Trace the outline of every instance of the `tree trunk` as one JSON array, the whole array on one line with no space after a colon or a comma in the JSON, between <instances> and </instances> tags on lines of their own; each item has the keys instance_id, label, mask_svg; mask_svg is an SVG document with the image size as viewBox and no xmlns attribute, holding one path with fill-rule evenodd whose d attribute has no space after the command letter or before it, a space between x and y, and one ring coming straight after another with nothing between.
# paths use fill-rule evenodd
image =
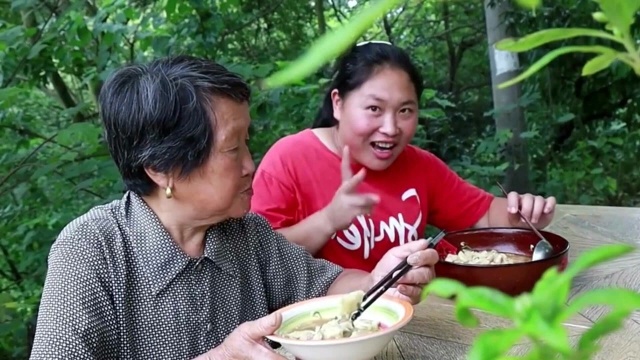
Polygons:
<instances>
[{"instance_id":1,"label":"tree trunk","mask_svg":"<svg viewBox=\"0 0 640 360\"><path fill-rule=\"evenodd\" d=\"M518 106L521 89L519 83L504 89L497 89L498 85L517 76L519 72L519 61L516 53L506 52L494 49L494 44L499 41L510 36L504 17L510 9L509 1L503 0L485 0L485 14L491 72L491 76L494 111L494 118L497 132L508 130L512 132L512 136L507 144L505 154L509 164L504 181L504 186L510 191L516 191L520 193L531 192L531 185L529 177L529 164L526 143L520 136L522 132L526 131L526 124L522 107Z\"/></svg>"},{"instance_id":2,"label":"tree trunk","mask_svg":"<svg viewBox=\"0 0 640 360\"><path fill-rule=\"evenodd\" d=\"M316 16L318 23L318 31L320 35L323 35L326 31L326 22L324 14L324 4L323 0L316 0L314 5Z\"/></svg>"}]
</instances>

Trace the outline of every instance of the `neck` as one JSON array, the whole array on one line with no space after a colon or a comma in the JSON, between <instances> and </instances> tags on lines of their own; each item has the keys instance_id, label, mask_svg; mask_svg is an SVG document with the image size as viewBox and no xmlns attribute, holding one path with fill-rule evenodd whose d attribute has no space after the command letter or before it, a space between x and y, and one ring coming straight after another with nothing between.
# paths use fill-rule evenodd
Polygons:
<instances>
[{"instance_id":1,"label":"neck","mask_svg":"<svg viewBox=\"0 0 640 360\"><path fill-rule=\"evenodd\" d=\"M331 136L334 147L334 151L337 153L341 155L342 153L342 148L341 143L339 138L338 127L337 125L331 128Z\"/></svg>"},{"instance_id":2,"label":"neck","mask_svg":"<svg viewBox=\"0 0 640 360\"><path fill-rule=\"evenodd\" d=\"M198 258L203 255L205 246L205 233L210 226L219 221L205 220L197 220L190 216L193 212L186 209L182 209L178 201L163 198L162 196L153 195L144 198L145 201L158 217L171 236L173 240L185 253L194 258Z\"/></svg>"}]
</instances>

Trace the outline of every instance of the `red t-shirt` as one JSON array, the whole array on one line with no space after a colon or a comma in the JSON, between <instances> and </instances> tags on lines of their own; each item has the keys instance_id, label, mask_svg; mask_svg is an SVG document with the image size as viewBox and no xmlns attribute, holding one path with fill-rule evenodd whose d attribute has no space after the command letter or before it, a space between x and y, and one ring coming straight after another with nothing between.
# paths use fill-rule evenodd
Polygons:
<instances>
[{"instance_id":1,"label":"red t-shirt","mask_svg":"<svg viewBox=\"0 0 640 360\"><path fill-rule=\"evenodd\" d=\"M368 171L364 180L358 187L358 191L374 193L380 196L380 201L370 215L358 216L347 229L336 232L315 256L326 259L345 268L354 268L371 271L384 254L391 248L422 237L427 223L447 231L461 230L473 226L488 210L493 196L463 180L442 161L429 152L410 145L400 155L389 168L383 171ZM262 160L256 172L253 185L252 211L264 216L275 229L292 226L328 205L341 183L341 158L327 148L309 128L298 133L284 137L275 143ZM353 164L353 174L360 170L361 165Z\"/></svg>"}]
</instances>

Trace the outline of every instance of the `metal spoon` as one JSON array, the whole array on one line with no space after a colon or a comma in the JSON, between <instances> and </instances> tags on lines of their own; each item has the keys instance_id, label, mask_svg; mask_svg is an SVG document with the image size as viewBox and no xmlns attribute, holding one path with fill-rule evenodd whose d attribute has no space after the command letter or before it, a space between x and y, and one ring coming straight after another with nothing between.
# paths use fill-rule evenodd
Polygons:
<instances>
[{"instance_id":1,"label":"metal spoon","mask_svg":"<svg viewBox=\"0 0 640 360\"><path fill-rule=\"evenodd\" d=\"M518 208L518 213L540 240L534 248L532 256L532 261L542 260L551 256L553 252L553 247L531 223L521 212ZM498 186L507 198L508 194L501 184L497 183Z\"/></svg>"}]
</instances>

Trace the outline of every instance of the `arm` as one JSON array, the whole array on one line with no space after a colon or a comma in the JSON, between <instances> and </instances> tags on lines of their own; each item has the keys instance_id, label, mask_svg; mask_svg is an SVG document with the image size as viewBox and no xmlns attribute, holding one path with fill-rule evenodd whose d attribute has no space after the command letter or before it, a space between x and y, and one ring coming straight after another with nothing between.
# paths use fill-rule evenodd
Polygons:
<instances>
[{"instance_id":1,"label":"arm","mask_svg":"<svg viewBox=\"0 0 640 360\"><path fill-rule=\"evenodd\" d=\"M284 227L276 230L281 234L289 241L296 244L304 247L306 251L313 255L315 255L327 242L336 231L335 229L331 227L330 222L327 217L324 209L315 213L296 224L288 227Z\"/></svg>"},{"instance_id":2,"label":"arm","mask_svg":"<svg viewBox=\"0 0 640 360\"><path fill-rule=\"evenodd\" d=\"M73 233L58 238L51 249L48 261L48 269L42 295L33 346L30 359L104 359L117 358L119 348L114 309L112 305L112 298L108 283L108 269L104 258L99 250L91 245L102 236L88 224L82 224Z\"/></svg>"},{"instance_id":3,"label":"arm","mask_svg":"<svg viewBox=\"0 0 640 360\"><path fill-rule=\"evenodd\" d=\"M518 212L510 213L507 198L497 197L465 181L439 159L433 155L425 152L423 157L432 174L436 174L438 181L429 184L429 207L431 223L440 228L450 231L460 230L471 227L479 228L486 227L519 227L528 228L527 224L521 221ZM542 207L548 207L547 211L551 211L555 205L555 200L545 203L545 199L527 194L522 201L522 212L531 213L532 209L537 209L537 214L542 213ZM549 225L553 218L553 213L545 213L540 217L531 221L537 229L541 229ZM509 198L513 207L517 207L521 196L515 193L510 193Z\"/></svg>"},{"instance_id":4,"label":"arm","mask_svg":"<svg viewBox=\"0 0 640 360\"><path fill-rule=\"evenodd\" d=\"M488 210L475 225L476 228L483 227L514 227L511 219L513 215L508 212L508 208L507 199L502 197L495 197L491 203ZM543 229L549 225L552 220L552 216L542 216L539 221L532 224L538 229ZM520 222L517 227L529 228L525 222ZM519 215L515 214L518 218Z\"/></svg>"},{"instance_id":5,"label":"arm","mask_svg":"<svg viewBox=\"0 0 640 360\"><path fill-rule=\"evenodd\" d=\"M334 264L322 259L315 259L302 247L288 241L279 233L272 230L264 218L257 215L253 215L254 230L251 232L262 235L261 239L255 239L259 247L258 254L270 309L272 311L293 303L307 299L332 294L346 293L357 289L367 290L371 281L368 273L357 270L345 270Z\"/></svg>"},{"instance_id":6,"label":"arm","mask_svg":"<svg viewBox=\"0 0 640 360\"><path fill-rule=\"evenodd\" d=\"M463 230L478 225L479 221L487 214L494 199L493 195L464 180L441 160L429 153L423 152L423 159L426 163L425 168L432 174L434 180L428 183L429 205L429 222L438 228L449 231Z\"/></svg>"},{"instance_id":7,"label":"arm","mask_svg":"<svg viewBox=\"0 0 640 360\"><path fill-rule=\"evenodd\" d=\"M327 295L343 294L358 290L367 291L373 286L373 281L370 273L355 269L345 269L336 279L331 285L328 290Z\"/></svg>"},{"instance_id":8,"label":"arm","mask_svg":"<svg viewBox=\"0 0 640 360\"><path fill-rule=\"evenodd\" d=\"M306 218L300 220L298 200L299 196L293 186L286 184L279 178L272 175L266 169L262 168L257 171L253 181L254 193L251 204L251 210L267 219L273 228L285 237L290 242L302 246L311 254L317 253L337 230L332 228L324 210L319 211Z\"/></svg>"}]
</instances>

